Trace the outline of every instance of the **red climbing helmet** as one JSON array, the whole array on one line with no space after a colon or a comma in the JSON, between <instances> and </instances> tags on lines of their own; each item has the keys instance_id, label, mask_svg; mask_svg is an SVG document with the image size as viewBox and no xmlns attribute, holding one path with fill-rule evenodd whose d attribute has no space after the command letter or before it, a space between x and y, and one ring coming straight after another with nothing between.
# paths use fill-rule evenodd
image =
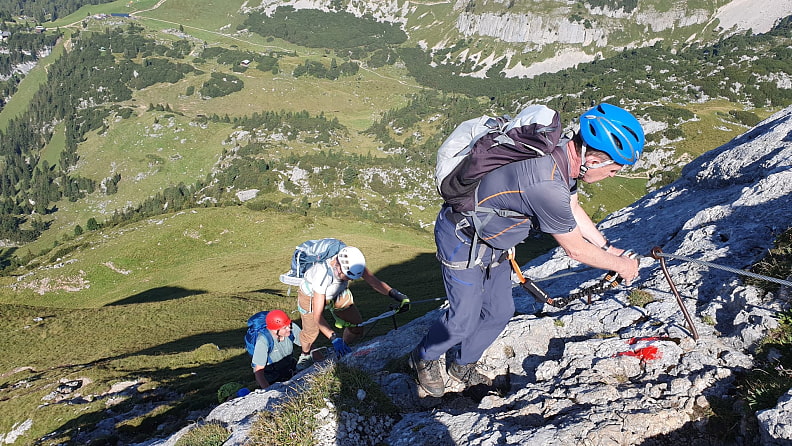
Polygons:
<instances>
[{"instance_id":1,"label":"red climbing helmet","mask_svg":"<svg viewBox=\"0 0 792 446\"><path fill-rule=\"evenodd\" d=\"M277 330L291 325L291 320L284 311L280 310L272 310L267 314L266 319L266 325L267 329L273 330Z\"/></svg>"}]
</instances>

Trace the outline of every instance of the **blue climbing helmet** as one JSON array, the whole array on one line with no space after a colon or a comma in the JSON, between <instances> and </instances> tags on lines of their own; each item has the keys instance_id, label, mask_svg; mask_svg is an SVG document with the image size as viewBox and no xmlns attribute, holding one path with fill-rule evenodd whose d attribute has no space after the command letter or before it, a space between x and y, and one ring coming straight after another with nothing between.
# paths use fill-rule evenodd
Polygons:
<instances>
[{"instance_id":1,"label":"blue climbing helmet","mask_svg":"<svg viewBox=\"0 0 792 446\"><path fill-rule=\"evenodd\" d=\"M631 113L619 107L606 103L601 103L581 115L580 120L580 134L586 146L607 153L616 163L624 165L634 165L644 150L645 136L642 126Z\"/></svg>"}]
</instances>

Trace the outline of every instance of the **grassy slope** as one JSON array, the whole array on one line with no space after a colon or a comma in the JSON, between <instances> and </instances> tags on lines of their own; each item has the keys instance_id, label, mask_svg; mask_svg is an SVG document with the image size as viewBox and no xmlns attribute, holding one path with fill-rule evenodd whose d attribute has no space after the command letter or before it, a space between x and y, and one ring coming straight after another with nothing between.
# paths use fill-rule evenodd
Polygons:
<instances>
[{"instance_id":1,"label":"grassy slope","mask_svg":"<svg viewBox=\"0 0 792 446\"><path fill-rule=\"evenodd\" d=\"M77 11L65 17L59 19L55 21L44 24L47 28L60 28L78 26L79 22L89 16L97 14L101 14L122 13L126 14L135 13L148 10L156 6L159 0L116 0L118 1L96 5L87 5L82 7Z\"/></svg>"},{"instance_id":2,"label":"grassy slope","mask_svg":"<svg viewBox=\"0 0 792 446\"><path fill-rule=\"evenodd\" d=\"M42 284L81 275L91 286L79 291L55 291L41 296L29 290L11 294L5 286L0 299L0 316L5 321L0 331L0 387L8 389L0 403L0 432L9 432L13 424L32 417L36 424L22 439L22 445L57 428L94 425L103 415L105 399L82 405L59 404L37 409L59 379L88 378L92 384L80 390L82 395L106 393L112 384L124 381L142 382L140 398L154 398L149 390L165 386L187 394L184 399L157 410L165 414L213 403L218 386L234 380L253 386L241 340L246 318L255 311L279 307L287 310L296 318L294 295L285 296L286 288L276 277L287 269L293 246L310 237L337 236L362 248L374 273L416 300L443 295L431 234L396 228L373 228L366 224L302 218L256 212L243 208L201 209L164 216L121 228L87 234L74 240L76 249L60 258L66 266L55 269L39 269L21 282ZM366 319L387 310L390 301L359 282L352 287ZM428 308L417 306L414 311L399 317L400 322L423 313ZM385 332L390 324L383 321L370 335ZM21 381L31 382L29 387L13 388ZM125 420L133 426L144 421ZM17 280L6 278L4 285Z\"/></svg>"},{"instance_id":3,"label":"grassy slope","mask_svg":"<svg viewBox=\"0 0 792 446\"><path fill-rule=\"evenodd\" d=\"M288 263L293 247L306 239L335 236L360 247L367 254L372 270L389 269L392 278L399 279L400 265L411 260L419 253L431 252L433 248L431 234L396 228L373 228L365 222L353 223L251 211L244 207L199 209L165 215L131 225L95 232L88 232L50 253L41 260L44 265L56 260L64 265L54 269L36 269L19 281L15 278L4 278L6 284L13 282L20 291L12 293L3 288L0 300L5 303L23 302L27 305L75 308L91 308L144 299L151 294L169 295L168 289L183 289L185 293L239 293L260 290L283 290L278 281L278 275L288 269ZM89 288L76 292L53 290L42 296L30 289L20 290L20 284L35 285L60 279L64 283L74 277L81 277L90 284Z\"/></svg>"},{"instance_id":4,"label":"grassy slope","mask_svg":"<svg viewBox=\"0 0 792 446\"><path fill-rule=\"evenodd\" d=\"M281 59L281 75L250 69L244 73L233 73L245 82L245 90L223 97L202 100L198 95L184 96L188 86L200 87L212 71L231 72L230 67L210 62L194 65L206 73L199 75L190 75L176 84L158 84L134 93L133 99L121 104L136 109L136 117L110 123L110 130L103 134L90 134L80 148L81 161L75 173L100 181L116 173L122 174L118 194L108 197L99 192L76 203L60 202L51 227L39 240L24 247L35 253L49 248L65 235L72 235L75 224L83 225L91 216L101 222L115 210L124 208L179 182L189 185L207 176L219 155L228 146L221 144L234 131L229 124L211 124L205 129L190 124L191 119L199 115L247 116L269 110L296 112L307 110L312 114L324 113L329 119L335 117L350 129L349 138L341 149L350 152L377 154L375 141L359 132L370 126L385 110L404 104L408 95L419 88L412 80L405 80L404 71L390 67L375 71L363 70L356 76L336 81L319 80L307 77L294 79L289 73L307 57L317 60L328 56L316 50L299 49L300 56ZM192 14L182 14L185 8L169 0L156 9L139 14L143 17L158 16L157 20L142 18L140 23L160 28L179 28L175 23L191 23L184 26L186 33L211 45L234 46L242 50L263 51L271 49L299 50L293 45L280 42L265 44L260 36L249 34L239 37L224 36L214 29L219 29L216 8L187 8ZM44 152L45 159L56 162L62 146L62 134L57 134ZM182 116L147 110L149 104L167 104ZM63 23L73 23L86 15L82 10L64 19ZM104 23L91 20L87 30L101 30ZM297 143L287 149L312 150L317 148ZM26 79L20 89L33 89L36 84ZM155 34L160 38L173 39L171 34ZM96 13L114 9L90 10Z\"/></svg>"}]
</instances>

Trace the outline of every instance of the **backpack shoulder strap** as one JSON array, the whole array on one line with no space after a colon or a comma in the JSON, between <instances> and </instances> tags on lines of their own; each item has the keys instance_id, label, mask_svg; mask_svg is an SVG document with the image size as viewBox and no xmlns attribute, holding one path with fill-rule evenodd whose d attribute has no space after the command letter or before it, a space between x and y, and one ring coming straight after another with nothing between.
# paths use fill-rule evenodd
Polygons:
<instances>
[{"instance_id":1,"label":"backpack shoulder strap","mask_svg":"<svg viewBox=\"0 0 792 446\"><path fill-rule=\"evenodd\" d=\"M482 261L482 257L486 247L483 245L477 249L480 240L480 236L479 232L493 217L498 216L508 218L529 218L527 215L513 210L488 207L478 205L478 185L474 191L474 199L475 207L472 211L462 212L463 215L471 219L473 228L473 235L471 239L471 248L467 267L471 268ZM488 214L483 220L479 218L479 212Z\"/></svg>"},{"instance_id":2,"label":"backpack shoulder strap","mask_svg":"<svg viewBox=\"0 0 792 446\"><path fill-rule=\"evenodd\" d=\"M267 352L268 356L267 359L267 363L270 364L271 362L270 356L274 348L274 340L271 335L269 331L265 326L258 332L263 336L267 342Z\"/></svg>"}]
</instances>

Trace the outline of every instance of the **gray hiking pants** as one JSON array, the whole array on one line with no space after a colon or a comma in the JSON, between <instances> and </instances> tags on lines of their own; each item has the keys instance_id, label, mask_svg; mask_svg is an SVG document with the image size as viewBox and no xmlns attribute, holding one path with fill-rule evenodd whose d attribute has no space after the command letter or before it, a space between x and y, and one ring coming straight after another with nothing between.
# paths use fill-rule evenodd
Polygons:
<instances>
[{"instance_id":1,"label":"gray hiking pants","mask_svg":"<svg viewBox=\"0 0 792 446\"><path fill-rule=\"evenodd\" d=\"M515 307L512 295L511 278L511 268L509 262L504 262L494 267L484 267L478 266L467 269L452 269L442 265L443 279L449 303L449 309L441 318L432 325L419 346L421 359L428 360L438 359L447 351L458 344L461 348L457 357L453 358L460 365L477 362L483 353L496 339L514 314Z\"/></svg>"}]
</instances>

